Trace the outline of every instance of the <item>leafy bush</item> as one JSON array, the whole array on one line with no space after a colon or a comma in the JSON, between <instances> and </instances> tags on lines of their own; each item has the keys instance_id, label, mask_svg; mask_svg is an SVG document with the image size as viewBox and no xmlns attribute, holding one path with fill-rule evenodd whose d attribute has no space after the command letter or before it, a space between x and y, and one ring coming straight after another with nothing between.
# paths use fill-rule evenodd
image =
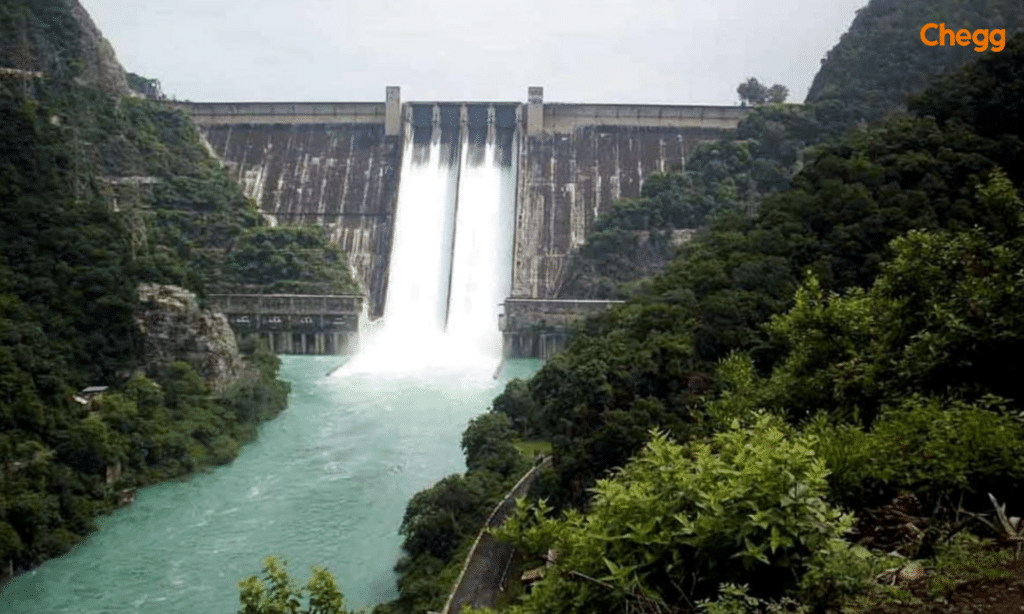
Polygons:
<instances>
[{"instance_id":1,"label":"leafy bush","mask_svg":"<svg viewBox=\"0 0 1024 614\"><path fill-rule=\"evenodd\" d=\"M793 588L817 552L830 547L852 524L852 518L825 503L827 469L812 451L813 439L790 434L778 419L762 414L749 429L736 425L705 443L676 444L656 432L644 451L611 478L599 481L587 516L571 510L561 519L546 518L543 502L530 518L525 503L498 533L499 538L516 542L530 552L541 553L552 547L560 552L554 573L549 573L527 600L523 612L606 612L609 600L620 601L641 594L667 604L679 604L713 596L721 583L749 582L754 597L778 597L785 588Z\"/></svg>"},{"instance_id":2,"label":"leafy bush","mask_svg":"<svg viewBox=\"0 0 1024 614\"><path fill-rule=\"evenodd\" d=\"M332 574L323 568L312 566L310 579L305 586L299 587L286 571L286 561L278 562L275 557L268 557L263 560L263 577L252 576L239 582L241 608L237 614L346 614L343 603L343 597ZM306 607L300 610L305 602Z\"/></svg>"},{"instance_id":3,"label":"leafy bush","mask_svg":"<svg viewBox=\"0 0 1024 614\"><path fill-rule=\"evenodd\" d=\"M796 614L805 614L809 612L808 608L789 598L785 598L779 601L760 599L749 595L749 586L726 583L720 586L718 598L714 599L706 599L698 602L699 611L704 614L780 614L785 612Z\"/></svg>"},{"instance_id":4,"label":"leafy bush","mask_svg":"<svg viewBox=\"0 0 1024 614\"><path fill-rule=\"evenodd\" d=\"M956 502L961 494L982 496L987 492L997 493L1000 498L1017 491L1024 476L1024 423L1017 417L1002 412L1003 402L992 397L973 404L929 398L914 397L894 408L884 411L868 433L852 426L830 426L821 418L808 427L816 436L815 451L833 473L829 478L832 501L857 509L885 502L903 490L915 492L928 509L942 497ZM979 499L983 506L987 506L987 499Z\"/></svg>"},{"instance_id":5,"label":"leafy bush","mask_svg":"<svg viewBox=\"0 0 1024 614\"><path fill-rule=\"evenodd\" d=\"M841 540L833 540L824 548L818 551L809 563L807 571L800 581L799 595L803 603L816 607L818 612L827 609L834 612L842 603L849 603L867 594L885 593L885 589L878 586L874 579L884 570L903 565L907 561L900 557L877 553L857 545L851 545Z\"/></svg>"}]
</instances>

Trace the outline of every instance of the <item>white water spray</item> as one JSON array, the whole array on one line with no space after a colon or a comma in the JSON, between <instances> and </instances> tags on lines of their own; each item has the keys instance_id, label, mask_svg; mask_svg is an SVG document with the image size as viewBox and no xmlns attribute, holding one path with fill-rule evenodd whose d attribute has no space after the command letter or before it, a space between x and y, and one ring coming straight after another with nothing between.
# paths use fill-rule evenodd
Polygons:
<instances>
[{"instance_id":1,"label":"white water spray","mask_svg":"<svg viewBox=\"0 0 1024 614\"><path fill-rule=\"evenodd\" d=\"M414 163L414 143L408 138L403 157L384 318L361 329L360 352L336 373L342 376L355 373L408 373L426 370L471 370L475 375L490 374L501 357L501 334L496 323L500 304L510 291L515 165L502 167L497 160L497 146L487 143L483 165L470 165L467 142L461 142L459 168L442 159L442 145L432 142L427 163Z\"/></svg>"},{"instance_id":2,"label":"white water spray","mask_svg":"<svg viewBox=\"0 0 1024 614\"><path fill-rule=\"evenodd\" d=\"M468 148L464 148L455 233L455 243L448 314L448 336L462 351L500 358L502 341L497 326L498 306L509 294L512 262L511 232L514 203L515 179L513 168L501 166L496 159L498 151L494 143L487 143L483 165L473 166L468 163Z\"/></svg>"}]
</instances>

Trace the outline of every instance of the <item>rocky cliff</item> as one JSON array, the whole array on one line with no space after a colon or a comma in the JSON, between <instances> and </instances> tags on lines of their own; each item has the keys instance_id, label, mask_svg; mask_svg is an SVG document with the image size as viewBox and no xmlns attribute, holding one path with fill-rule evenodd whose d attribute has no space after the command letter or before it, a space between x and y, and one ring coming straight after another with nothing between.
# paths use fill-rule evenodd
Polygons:
<instances>
[{"instance_id":1,"label":"rocky cliff","mask_svg":"<svg viewBox=\"0 0 1024 614\"><path fill-rule=\"evenodd\" d=\"M140 284L135 318L141 337L143 361L149 374L155 374L177 361L187 361L206 381L212 391L222 393L241 372L242 364L234 336L224 315L209 309L201 309L194 294L177 286L150 284Z\"/></svg>"},{"instance_id":2,"label":"rocky cliff","mask_svg":"<svg viewBox=\"0 0 1024 614\"><path fill-rule=\"evenodd\" d=\"M77 83L114 93L127 95L129 91L124 70L118 61L111 45L102 35L86 11L77 0L4 0L0 9L0 67L36 72L52 77L74 79Z\"/></svg>"}]
</instances>

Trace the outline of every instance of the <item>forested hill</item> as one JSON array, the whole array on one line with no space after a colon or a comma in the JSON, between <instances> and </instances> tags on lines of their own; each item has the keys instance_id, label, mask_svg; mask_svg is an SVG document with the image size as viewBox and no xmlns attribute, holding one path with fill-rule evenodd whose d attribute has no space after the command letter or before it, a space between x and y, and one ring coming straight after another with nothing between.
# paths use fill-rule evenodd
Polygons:
<instances>
[{"instance_id":1,"label":"forested hill","mask_svg":"<svg viewBox=\"0 0 1024 614\"><path fill-rule=\"evenodd\" d=\"M980 54L972 65L931 81L927 90L909 100L911 113L865 125L805 151L790 188L756 196L756 207L714 212L706 232L685 247L663 272L635 287L627 303L582 326L565 352L550 359L530 381L512 381L494 403L523 438L545 438L553 444L554 468L531 511L527 505L498 536L514 542L537 562L552 548L559 558L511 613L847 611L868 612L970 611L970 595L956 596L968 582L1007 576L1015 548L1000 548L1021 535L1021 529L993 514L993 500L1007 503L1006 515L1020 515L1024 480L1024 390L1015 358L1024 352L1021 264L1024 260L1024 169L1024 34L1018 34L998 53ZM1017 593L996 591L991 598L1005 608L1019 606ZM783 123L775 143L795 137ZM894 572L913 568L915 581Z\"/></svg>"},{"instance_id":2,"label":"forested hill","mask_svg":"<svg viewBox=\"0 0 1024 614\"><path fill-rule=\"evenodd\" d=\"M923 90L931 77L975 61L995 47L990 42L982 52L974 50L979 45L926 47L920 37L921 28L929 23L944 23L946 27L954 30L1005 29L1007 40L1024 27L1024 6L1017 0L873 0L860 10L850 27L835 47L828 52L810 88L805 103L814 105L820 121L837 126L847 126L880 120L885 114L905 110L908 95ZM929 35L933 41L938 35L933 31Z\"/></svg>"},{"instance_id":3,"label":"forested hill","mask_svg":"<svg viewBox=\"0 0 1024 614\"><path fill-rule=\"evenodd\" d=\"M732 135L715 142L704 143L688 156L684 172L648 177L639 198L621 200L595 222L582 246L571 255L565 284L558 295L563 298L623 298L628 292L627 284L660 270L675 256L678 246L674 238L706 225L709 217L724 212L753 214L767 194L791 187L791 178L803 167L808 148L891 114L906 114L908 98L924 89L931 78L995 52L991 43L984 53L975 51L975 46L926 46L920 39L920 29L927 23L943 23L952 29L1005 29L1007 39L1024 25L1024 5L1016 0L873 0L859 11L849 30L823 60L804 104L764 104L751 110Z\"/></svg>"},{"instance_id":4,"label":"forested hill","mask_svg":"<svg viewBox=\"0 0 1024 614\"><path fill-rule=\"evenodd\" d=\"M156 101L131 93L113 51L75 0L11 0L0 3L0 472L0 573L21 570L63 552L92 528L93 518L118 504L123 490L233 459L240 443L255 435L255 423L283 409L288 385L276 380L276 358L257 352L242 377L217 394L190 363L148 364L141 361L144 345L136 322L141 284L172 284L202 294L215 286L232 283L261 291L314 289L319 293L356 291L343 256L317 229L268 229L255 209L205 149L186 116ZM106 392L84 403L75 398L83 386L109 386ZM200 318L198 307L182 298L184 310Z\"/></svg>"}]
</instances>

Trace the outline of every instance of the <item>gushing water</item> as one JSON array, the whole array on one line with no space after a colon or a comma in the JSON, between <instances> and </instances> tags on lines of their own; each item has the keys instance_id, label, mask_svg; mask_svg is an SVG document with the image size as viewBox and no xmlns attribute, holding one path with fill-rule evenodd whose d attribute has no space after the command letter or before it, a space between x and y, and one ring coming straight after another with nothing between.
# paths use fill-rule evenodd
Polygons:
<instances>
[{"instance_id":1,"label":"gushing water","mask_svg":"<svg viewBox=\"0 0 1024 614\"><path fill-rule=\"evenodd\" d=\"M489 373L501 358L501 336L497 326L499 305L509 293L512 255L511 234L515 187L514 165L500 165L497 146L492 142L475 146L484 147L482 164L470 162L470 145L462 142L457 164L449 164L438 141L431 143L428 157L414 154L415 144L409 139L404 153L385 311L382 321L361 323L361 351L337 375L341 377L355 373L405 373L423 370L450 370Z\"/></svg>"},{"instance_id":2,"label":"gushing water","mask_svg":"<svg viewBox=\"0 0 1024 614\"><path fill-rule=\"evenodd\" d=\"M456 225L447 333L454 345L466 352L489 356L501 356L501 337L497 327L498 306L508 295L511 281L512 259L511 234L515 186L513 168L500 165L496 158L498 151L493 143L487 143L482 165L468 164L468 152L463 156Z\"/></svg>"}]
</instances>

